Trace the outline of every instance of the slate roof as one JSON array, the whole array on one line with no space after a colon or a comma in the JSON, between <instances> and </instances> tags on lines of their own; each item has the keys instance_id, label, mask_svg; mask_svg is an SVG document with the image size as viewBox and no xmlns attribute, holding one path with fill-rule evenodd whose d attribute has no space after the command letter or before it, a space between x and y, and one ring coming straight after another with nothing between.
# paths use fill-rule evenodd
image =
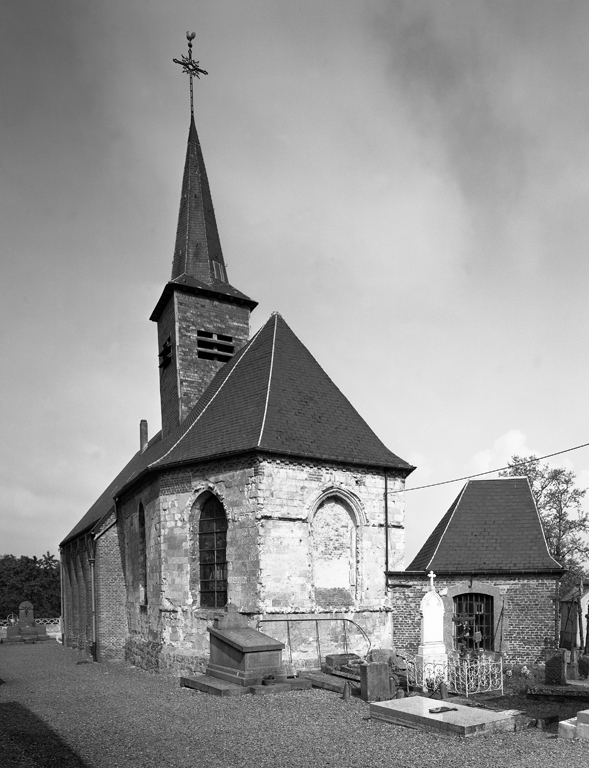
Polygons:
<instances>
[{"instance_id":1,"label":"slate roof","mask_svg":"<svg viewBox=\"0 0 589 768\"><path fill-rule=\"evenodd\" d=\"M469 480L409 566L406 571L465 572L490 571L506 572L520 571L562 571L561 566L549 554L541 523L527 477Z\"/></svg>"},{"instance_id":2,"label":"slate roof","mask_svg":"<svg viewBox=\"0 0 589 768\"><path fill-rule=\"evenodd\" d=\"M274 314L254 337L226 364L220 369L187 418L162 441L161 433L151 440L146 450L134 457L62 543L74 538L97 523L112 507L112 500L143 473L173 466L255 451L305 459L319 459L338 463L396 469L407 475L415 468L387 449L295 335L280 315Z\"/></svg>"},{"instance_id":3,"label":"slate roof","mask_svg":"<svg viewBox=\"0 0 589 768\"><path fill-rule=\"evenodd\" d=\"M180 206L172 270L172 280L184 274L197 278L208 284L227 282L225 267L205 164L193 116L191 119L182 184ZM212 263L216 261L217 271Z\"/></svg>"}]
</instances>

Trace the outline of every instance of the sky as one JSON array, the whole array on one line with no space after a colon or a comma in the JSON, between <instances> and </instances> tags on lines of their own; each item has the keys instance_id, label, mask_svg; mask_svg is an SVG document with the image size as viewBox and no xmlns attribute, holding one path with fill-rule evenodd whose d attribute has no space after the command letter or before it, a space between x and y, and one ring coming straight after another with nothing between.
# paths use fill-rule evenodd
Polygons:
<instances>
[{"instance_id":1,"label":"sky","mask_svg":"<svg viewBox=\"0 0 589 768\"><path fill-rule=\"evenodd\" d=\"M195 82L195 110L230 282L260 303L251 318L254 332L277 310L386 445L417 468L407 481L408 489L502 467L513 453L544 455L589 442L587 333L589 260L589 5L583 0L321 0L167 0L21 0L3 5L0 29L0 382L0 554L35 555L52 552L139 447L139 421L147 418L151 436L160 429L156 328L148 319L170 275L189 122L188 78L171 60L186 52L186 30L195 31L194 54L209 75ZM411 560L462 487L460 482L406 493L407 564ZM576 473L581 487L589 487L589 447L552 460Z\"/></svg>"}]
</instances>

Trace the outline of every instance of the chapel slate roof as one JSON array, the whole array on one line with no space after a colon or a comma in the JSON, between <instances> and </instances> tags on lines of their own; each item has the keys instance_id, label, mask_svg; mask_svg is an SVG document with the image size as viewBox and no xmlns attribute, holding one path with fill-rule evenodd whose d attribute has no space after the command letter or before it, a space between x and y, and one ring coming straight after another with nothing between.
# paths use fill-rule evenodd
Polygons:
<instances>
[{"instance_id":1,"label":"chapel slate roof","mask_svg":"<svg viewBox=\"0 0 589 768\"><path fill-rule=\"evenodd\" d=\"M406 571L464 572L491 571L561 571L561 566L549 554L541 523L527 477L469 480L409 566Z\"/></svg>"},{"instance_id":2,"label":"chapel slate roof","mask_svg":"<svg viewBox=\"0 0 589 768\"><path fill-rule=\"evenodd\" d=\"M228 363L219 371L185 422L185 431L181 438L154 466L161 466L252 450L258 450L297 457L399 469L409 474L414 468L387 449L327 375L279 314L275 313L252 340Z\"/></svg>"},{"instance_id":3,"label":"chapel slate roof","mask_svg":"<svg viewBox=\"0 0 589 768\"><path fill-rule=\"evenodd\" d=\"M355 465L396 469L407 475L415 468L387 449L295 335L280 315L274 314L253 338L227 363L220 369L187 418L163 439L160 431L149 443L145 451L136 454L64 540L63 544L89 530L105 516L113 506L113 499L146 472L183 464L256 451L304 459L317 459Z\"/></svg>"}]
</instances>

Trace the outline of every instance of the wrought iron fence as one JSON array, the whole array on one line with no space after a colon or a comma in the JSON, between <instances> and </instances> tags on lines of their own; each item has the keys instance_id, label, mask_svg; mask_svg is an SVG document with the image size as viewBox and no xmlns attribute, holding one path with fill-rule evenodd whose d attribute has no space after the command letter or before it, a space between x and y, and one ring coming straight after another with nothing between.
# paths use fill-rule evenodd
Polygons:
<instances>
[{"instance_id":1,"label":"wrought iron fence","mask_svg":"<svg viewBox=\"0 0 589 768\"><path fill-rule=\"evenodd\" d=\"M50 627L54 627L59 628L60 624L60 618L58 617L56 618L35 618L35 623L43 625ZM18 623L18 615L14 615L13 618L0 619L0 627L6 627L11 626Z\"/></svg>"},{"instance_id":2,"label":"wrought iron fence","mask_svg":"<svg viewBox=\"0 0 589 768\"><path fill-rule=\"evenodd\" d=\"M429 691L436 691L444 681L447 685L449 690L467 697L477 693L499 692L503 693L503 669L501 657L495 658L482 654L475 657L461 657L450 653L447 662L434 662L423 664L417 657L410 657L406 658L407 670L407 681L408 685L422 688Z\"/></svg>"}]
</instances>

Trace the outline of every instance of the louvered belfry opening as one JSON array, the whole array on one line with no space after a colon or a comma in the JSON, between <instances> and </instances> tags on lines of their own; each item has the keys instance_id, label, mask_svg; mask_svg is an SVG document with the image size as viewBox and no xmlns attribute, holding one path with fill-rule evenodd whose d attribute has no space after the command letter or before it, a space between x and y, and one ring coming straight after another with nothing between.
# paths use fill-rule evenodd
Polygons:
<instances>
[{"instance_id":1,"label":"louvered belfry opening","mask_svg":"<svg viewBox=\"0 0 589 768\"><path fill-rule=\"evenodd\" d=\"M202 504L199 522L199 552L200 574L200 607L210 608L223 607L227 604L227 563L226 554L227 518L221 502L211 493Z\"/></svg>"},{"instance_id":2,"label":"louvered belfry opening","mask_svg":"<svg viewBox=\"0 0 589 768\"><path fill-rule=\"evenodd\" d=\"M466 593L455 596L453 601L454 607L453 623L454 629L454 647L459 650L461 645L468 650L482 649L492 651L494 647L494 601L491 595L472 593Z\"/></svg>"}]
</instances>

